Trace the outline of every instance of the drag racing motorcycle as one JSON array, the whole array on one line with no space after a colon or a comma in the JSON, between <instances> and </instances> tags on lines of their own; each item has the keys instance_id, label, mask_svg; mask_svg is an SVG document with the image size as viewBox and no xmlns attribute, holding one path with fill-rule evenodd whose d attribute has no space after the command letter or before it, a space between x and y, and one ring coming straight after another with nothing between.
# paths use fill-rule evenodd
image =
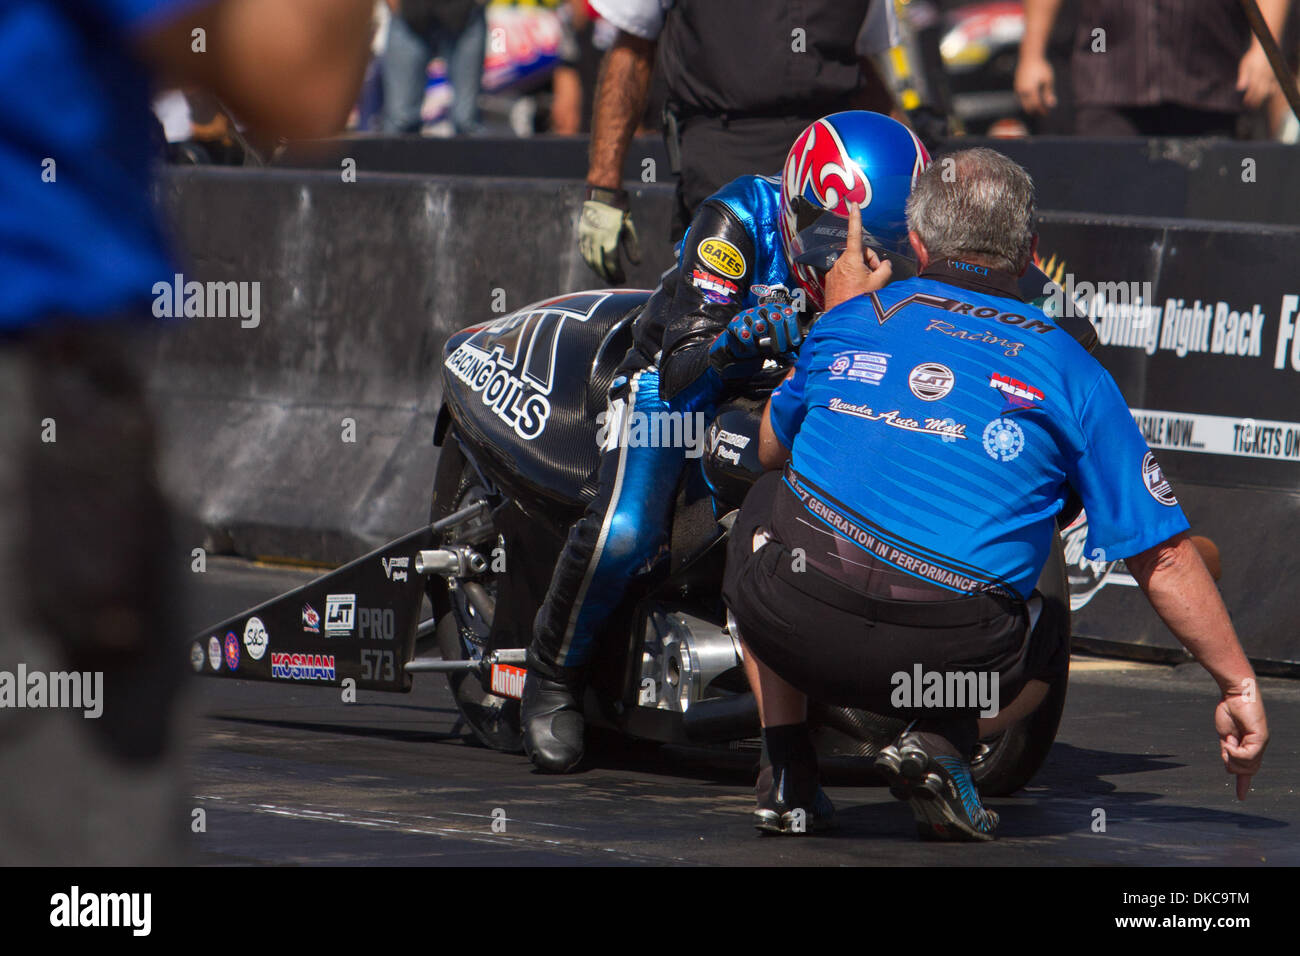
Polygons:
<instances>
[{"instance_id":1,"label":"drag racing motorcycle","mask_svg":"<svg viewBox=\"0 0 1300 956\"><path fill-rule=\"evenodd\" d=\"M433 440L440 449L427 526L206 632L190 648L194 670L212 676L335 684L344 687L406 691L416 673L444 673L464 725L483 746L522 753L519 701L525 677L524 650L568 529L594 495L607 389L632 339L632 324L649 297L646 291L609 290L561 295L454 334L445 342L442 403ZM651 422L665 439L685 442L688 460L674 510L670 555L611 615L589 667L585 713L589 724L631 738L668 744L758 750L758 709L743 672L737 635L719 596L728 531L748 489L763 472L757 457L759 421L764 402L788 369L771 363L708 421ZM1037 710L997 737L982 741L972 766L976 780L985 795L1006 795L1024 786L1041 766L1053 742L1064 704L1068 674L1061 675ZM879 714L810 702L810 721L821 757L871 758L902 731L903 721ZM1041 614L1039 622L1070 621L1068 584L1059 539L1038 583L1045 602L1059 602L1061 614ZM433 614L420 621L425 597Z\"/></svg>"}]
</instances>

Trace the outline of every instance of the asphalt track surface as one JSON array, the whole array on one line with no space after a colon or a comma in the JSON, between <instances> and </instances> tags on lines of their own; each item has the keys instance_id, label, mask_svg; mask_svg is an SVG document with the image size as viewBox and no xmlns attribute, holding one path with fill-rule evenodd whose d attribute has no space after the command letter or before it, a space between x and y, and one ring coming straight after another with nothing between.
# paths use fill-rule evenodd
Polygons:
<instances>
[{"instance_id":1,"label":"asphalt track surface","mask_svg":"<svg viewBox=\"0 0 1300 956\"><path fill-rule=\"evenodd\" d=\"M924 844L914 837L910 812L861 771L837 766L823 776L840 821L832 836L762 837L750 827L754 755L604 742L579 774L561 777L536 774L524 757L483 750L454 731L457 716L443 676L420 674L410 695L359 692L356 704L343 704L337 689L193 678L190 777L194 806L206 809L206 832L193 835L194 861L200 864L513 866L526 865L1002 865L1267 866L1300 864L1300 681L1261 679L1273 739L1248 800L1239 803L1220 762L1212 723L1215 685L1197 665L1173 667L1075 657L1062 729L1047 764L1028 788L1013 797L988 801L1004 820L995 844ZM192 632L304 582L311 574L212 558L189 602ZM504 811L505 832L493 832L493 811ZM1105 812L1105 832L1094 832L1098 809Z\"/></svg>"}]
</instances>

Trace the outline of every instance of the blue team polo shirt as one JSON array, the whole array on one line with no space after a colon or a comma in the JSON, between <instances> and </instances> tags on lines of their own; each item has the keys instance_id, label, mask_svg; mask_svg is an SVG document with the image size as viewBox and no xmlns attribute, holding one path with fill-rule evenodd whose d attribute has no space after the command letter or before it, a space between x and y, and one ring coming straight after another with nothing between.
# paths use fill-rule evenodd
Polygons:
<instances>
[{"instance_id":1,"label":"blue team polo shirt","mask_svg":"<svg viewBox=\"0 0 1300 956\"><path fill-rule=\"evenodd\" d=\"M802 346L795 370L771 398L771 421L777 437L792 453L792 489L804 500L809 519L845 534L877 558L956 592L1008 586L1023 597L1031 593L1050 550L1056 520L1071 487L1079 493L1088 514L1090 560L1114 560L1135 555L1188 529L1187 520L1109 373L1064 330L1014 295L1015 279L966 263L950 262L833 308L816 323Z\"/></svg>"}]
</instances>

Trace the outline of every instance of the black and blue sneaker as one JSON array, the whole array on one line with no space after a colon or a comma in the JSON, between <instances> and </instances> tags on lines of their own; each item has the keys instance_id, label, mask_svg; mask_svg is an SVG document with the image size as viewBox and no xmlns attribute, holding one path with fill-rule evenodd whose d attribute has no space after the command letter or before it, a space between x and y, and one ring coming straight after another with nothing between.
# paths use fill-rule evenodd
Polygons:
<instances>
[{"instance_id":1,"label":"black and blue sneaker","mask_svg":"<svg viewBox=\"0 0 1300 956\"><path fill-rule=\"evenodd\" d=\"M901 735L896 742L882 749L874 763L874 768L888 779L892 796L909 803L916 820L918 834L922 839L956 841L992 841L999 822L998 813L983 806L972 778L969 764L950 741L936 733L909 731Z\"/></svg>"},{"instance_id":2,"label":"black and blue sneaker","mask_svg":"<svg viewBox=\"0 0 1300 956\"><path fill-rule=\"evenodd\" d=\"M787 770L776 772L769 766L764 766L760 772L756 786L757 806L753 813L754 826L763 834L803 834L811 832L823 832L834 828L835 807L815 780L798 780Z\"/></svg>"}]
</instances>

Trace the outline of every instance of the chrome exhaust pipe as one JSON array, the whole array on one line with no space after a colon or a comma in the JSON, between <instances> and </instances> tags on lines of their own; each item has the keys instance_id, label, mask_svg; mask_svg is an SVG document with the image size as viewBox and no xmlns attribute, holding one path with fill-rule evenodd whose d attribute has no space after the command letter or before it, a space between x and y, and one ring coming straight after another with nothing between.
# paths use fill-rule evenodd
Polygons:
<instances>
[{"instance_id":1,"label":"chrome exhaust pipe","mask_svg":"<svg viewBox=\"0 0 1300 956\"><path fill-rule=\"evenodd\" d=\"M482 555L470 548L462 547L420 550L415 557L414 568L417 574L436 574L448 577L458 577L481 573L487 569L487 563Z\"/></svg>"}]
</instances>

